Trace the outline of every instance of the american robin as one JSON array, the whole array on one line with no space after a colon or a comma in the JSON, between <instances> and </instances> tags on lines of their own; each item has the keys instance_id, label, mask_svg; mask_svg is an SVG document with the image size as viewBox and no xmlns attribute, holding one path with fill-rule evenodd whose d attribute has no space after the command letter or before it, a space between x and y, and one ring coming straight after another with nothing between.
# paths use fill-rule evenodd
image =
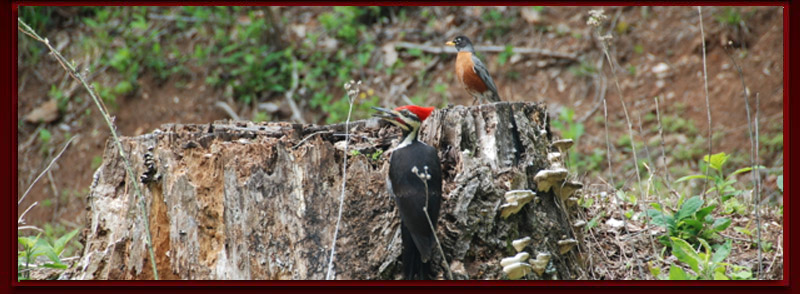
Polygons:
<instances>
[{"instance_id":1,"label":"american robin","mask_svg":"<svg viewBox=\"0 0 800 294\"><path fill-rule=\"evenodd\" d=\"M459 81L466 89L469 94L475 99L485 100L489 102L496 102L501 101L495 84L489 73L487 68L475 54L475 51L471 42L466 36L457 36L454 40L446 43L448 46L454 46L458 52L456 62L456 75Z\"/></svg>"}]
</instances>

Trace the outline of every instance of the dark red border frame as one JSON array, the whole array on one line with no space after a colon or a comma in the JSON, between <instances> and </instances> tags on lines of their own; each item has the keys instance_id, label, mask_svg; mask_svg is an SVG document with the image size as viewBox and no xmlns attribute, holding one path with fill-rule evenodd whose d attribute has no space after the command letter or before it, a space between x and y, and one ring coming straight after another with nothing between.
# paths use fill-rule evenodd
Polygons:
<instances>
[{"instance_id":1,"label":"dark red border frame","mask_svg":"<svg viewBox=\"0 0 800 294\"><path fill-rule=\"evenodd\" d=\"M797 258L790 259L790 224L789 209L784 211L784 261L790 264L784 264L784 280L776 281L28 281L20 284L15 278L16 266L12 249L16 247L17 232L14 228L17 212L16 197L9 196L9 225L2 228L12 237L1 245L7 254L0 254L2 261L9 267L0 267L0 276L6 276L13 292L61 292L110 291L109 286L158 286L160 290L178 291L185 290L196 291L198 286L240 286L237 290L247 291L256 290L253 286L278 286L268 289L296 291L296 288L287 286L316 286L314 290L324 290L318 287L334 286L336 291L374 291L376 286L450 286L459 292L486 291L485 286L540 286L532 291L544 290L541 286L552 286L560 292L583 292L587 290L607 290L619 293L650 291L665 292L684 291L691 288L676 289L668 286L693 286L702 291L716 290L728 292L751 293L757 291L790 293L790 266ZM800 37L797 28L791 29L790 18L799 19L800 13L787 1L687 1L665 2L656 1L622 2L589 2L581 0L568 2L550 2L463 1L419 2L397 1L334 2L330 1L266 2L230 2L202 1L190 2L168 1L114 3L83 1L15 1L5 15L10 24L9 30L3 30L4 37L9 41L8 58L1 61L7 66L9 77L1 79L10 93L10 112L7 121L10 128L5 128L1 131L11 136L10 145L3 144L3 151L11 155L8 163L9 169L2 172L1 183L12 189L10 195L18 195L17 181L17 98L16 88L17 82L17 9L19 5L44 5L61 6L110 4L115 5L331 5L407 5L414 6L437 5L567 5L611 6L622 5L749 5L758 6L763 5L784 6L784 134L789 133L790 85L795 76L791 76L791 69L798 68L800 58L790 59L790 48L797 48ZM793 136L784 135L784 178L789 179L788 170L790 166L788 147ZM790 207L791 184L784 187L784 207ZM406 291L412 288L384 289ZM515 290L519 287L506 287L505 290ZM219 291L214 287L208 287L208 291ZM602 288L591 289L590 286L606 286ZM56 289L52 287L69 286L63 289ZM147 290L153 287L132 290ZM629 286L625 287L611 287L607 286Z\"/></svg>"}]
</instances>

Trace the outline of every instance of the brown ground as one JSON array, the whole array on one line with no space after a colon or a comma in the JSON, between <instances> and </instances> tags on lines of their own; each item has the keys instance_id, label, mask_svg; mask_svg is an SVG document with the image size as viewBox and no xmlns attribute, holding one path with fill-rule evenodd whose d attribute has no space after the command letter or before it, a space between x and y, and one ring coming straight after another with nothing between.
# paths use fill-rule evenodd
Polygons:
<instances>
[{"instance_id":1,"label":"brown ground","mask_svg":"<svg viewBox=\"0 0 800 294\"><path fill-rule=\"evenodd\" d=\"M482 53L483 58L494 77L503 99L515 101L546 101L554 115L563 107L575 109L575 119L585 119L586 134L577 147L577 152L589 152L596 148L605 149L604 127L592 118L603 113L601 96L607 99L612 144L621 136L627 136L623 113L613 77L597 42L586 23L588 7L555 7L546 9L538 20L525 21L520 8L499 8L505 16L514 15L513 30L493 40L478 37L471 38L475 44L509 44L519 47L537 47L555 51L578 54L580 62L568 62L532 55L513 57L510 62L500 67L497 53ZM634 126L638 130L637 118L655 112L653 97L659 96L662 117L672 115L692 119L701 137L707 133L701 41L697 10L693 7L612 7L604 9L609 18L602 29L614 28L610 55L618 64L617 76ZM50 56L43 56L33 68L20 61L18 109L18 177L19 197L62 147L67 127L72 135L80 134L51 170L52 181L46 176L39 181L20 208L20 213L34 201L41 202L26 215L27 222L36 226L57 221L74 228L82 225L86 193L92 178L92 160L101 154L109 133L101 117L82 90L75 91L73 97L84 97L83 103L73 103L55 122L44 125L25 123L22 118L47 100L50 85L74 85ZM703 13L707 50L708 81L713 130L726 134L718 141L714 141L714 152L747 153L749 145L741 81L723 47L730 39L733 44L728 49L742 68L753 106L756 93L760 99L760 128L763 133L783 132L783 11L779 8L742 8L746 30L718 23L714 17L724 10L720 7L705 7ZM205 86L205 77L201 71L180 86L174 78L160 84L147 73L143 73L139 81L141 87L131 96L118 99L114 112L116 125L123 135L130 136L151 132L165 122L204 123L226 118L225 113L214 106L224 91ZM390 32L418 29L433 37L422 37L417 33L408 33L403 41L422 43L428 41L438 45L455 36L456 32L469 36L479 36L488 23L481 19L481 8L432 8L437 20L432 27L426 26L426 21L409 21L402 25L376 25L375 31ZM387 105L402 104L401 93L410 96L422 89L419 82L412 82L407 90L390 97L389 84L401 83L426 67L398 49L408 66L388 77L381 71L367 71L384 81L379 85L370 85ZM450 87L446 98L430 93L429 104L438 104L444 99L454 104L467 104L473 102L453 79L454 56L446 56L423 77L434 82L446 82ZM66 35L74 41L61 52L76 59L91 53L81 52L76 40L83 35L81 25L68 23L51 31L38 32L46 37ZM770 168L782 166L782 148L780 153L761 154L762 162ZM569 68L583 64L601 68L602 74L575 75ZM324 8L280 8L282 14L290 16L290 23L301 21L291 19L292 11L321 12ZM50 145L45 147L37 137L39 128L47 128L53 135ZM94 80L102 83L118 79L117 74L110 70L99 74ZM664 77L658 78L652 70L661 61L669 65ZM649 130L653 123L644 123L644 139L649 140L658 134ZM540 33L537 26L550 26L567 32L561 35L552 31ZM667 150L685 142L667 140ZM307 30L320 29L312 17ZM379 60L383 60L382 44L377 44ZM288 116L277 115L273 120L291 120ZM608 180L588 178L585 182L596 183ZM632 64L636 70L635 77L627 71ZM40 205L44 199L51 199L51 206ZM630 174L624 172L629 186L633 182ZM685 110L675 108L676 103L685 105ZM644 50L640 53L634 52L638 44ZM91 108L91 116L80 115ZM62 197L54 197L54 189L58 190ZM278 104L284 97L273 97ZM303 109L310 114L318 110Z\"/></svg>"}]
</instances>

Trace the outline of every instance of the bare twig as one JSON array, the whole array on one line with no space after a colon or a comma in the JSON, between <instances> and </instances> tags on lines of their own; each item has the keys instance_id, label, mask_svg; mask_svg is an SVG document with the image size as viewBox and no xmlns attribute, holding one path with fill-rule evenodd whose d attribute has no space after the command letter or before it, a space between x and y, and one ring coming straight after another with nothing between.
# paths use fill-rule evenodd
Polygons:
<instances>
[{"instance_id":1,"label":"bare twig","mask_svg":"<svg viewBox=\"0 0 800 294\"><path fill-rule=\"evenodd\" d=\"M436 233L436 231L432 221L431 221L428 210L429 196L428 186L428 182L426 182L430 179L430 175L428 172L428 166L424 166L424 172L419 172L416 166L412 170L417 176L424 183L426 196L425 203L423 210L434 238L443 260L444 267L447 271L448 277L449 280L453 280L453 276L440 242Z\"/></svg>"},{"instance_id":2,"label":"bare twig","mask_svg":"<svg viewBox=\"0 0 800 294\"><path fill-rule=\"evenodd\" d=\"M51 218L51 222L55 222L56 219L59 206L59 191L56 185L54 178L53 178L51 170L47 170L47 174L50 185L53 192L54 200L55 204L53 210L53 212Z\"/></svg>"},{"instance_id":3,"label":"bare twig","mask_svg":"<svg viewBox=\"0 0 800 294\"><path fill-rule=\"evenodd\" d=\"M346 189L347 173L346 174L347 166L347 159L349 143L350 139L349 134L349 125L353 106L358 96L360 89L361 81L356 82L352 81L349 83L345 83L345 88L347 91L349 102L349 109L345 125L345 132L346 136L344 149L342 173L342 183L339 207L338 215L333 239L332 240L331 252L327 269L326 280L330 280L333 279L333 261L335 256L336 242L341 220ZM349 88L353 87L352 90Z\"/></svg>"},{"instance_id":4,"label":"bare twig","mask_svg":"<svg viewBox=\"0 0 800 294\"><path fill-rule=\"evenodd\" d=\"M577 60L576 54L551 51L546 49L537 48L513 47L512 49L512 53L521 54L536 54L544 56L569 60L573 61ZM438 46L405 42L396 42L395 47L407 49L417 49L429 53L455 53L457 52L455 48L448 46ZM475 51L488 52L506 52L506 46L498 46L494 45L484 46L474 46Z\"/></svg>"},{"instance_id":5,"label":"bare twig","mask_svg":"<svg viewBox=\"0 0 800 294\"><path fill-rule=\"evenodd\" d=\"M706 105L707 109L708 131L708 153L709 159L712 154L712 127L710 105L709 99L708 84L707 74L706 51L704 30L702 14L702 6L697 6L699 17L699 23L701 34L702 51L703 69L703 74L705 97ZM705 201L706 192L708 187L708 178L709 170L708 166L705 173L703 190L702 197ZM718 194L721 196L718 190ZM720 200L721 203L721 197Z\"/></svg>"},{"instance_id":6,"label":"bare twig","mask_svg":"<svg viewBox=\"0 0 800 294\"><path fill-rule=\"evenodd\" d=\"M594 27L601 45L602 50L610 67L610 68L618 93L619 100L622 106L628 129L628 133L630 138L633 158L633 165L637 178L638 187L640 192L641 198L644 198L643 193L641 177L639 170L639 166L637 153L631 120L624 99L622 91L616 71L615 65L610 56L607 42L611 37L611 35L600 36L600 32L599 23L603 20L608 18L600 11L590 11L591 18L596 20L598 25ZM623 223L624 230L628 233L627 221L623 213L621 216ZM637 252L634 250L632 255L637 256ZM640 265L639 264L640 274L643 276ZM589 25L593 24L590 20Z\"/></svg>"},{"instance_id":7,"label":"bare twig","mask_svg":"<svg viewBox=\"0 0 800 294\"><path fill-rule=\"evenodd\" d=\"M658 97L655 97L654 99L656 107L656 111L658 124L658 131L660 138L660 147L662 158L664 162L663 166L664 176L666 180L665 182L669 189L671 189L669 169L668 171L666 163L665 146L665 142L663 133L663 129L660 116Z\"/></svg>"},{"instance_id":8,"label":"bare twig","mask_svg":"<svg viewBox=\"0 0 800 294\"><path fill-rule=\"evenodd\" d=\"M27 225L29 226L20 226L16 229L18 229L18 231L27 230L34 230L39 232L44 233L44 230L41 229L35 226Z\"/></svg>"},{"instance_id":9,"label":"bare twig","mask_svg":"<svg viewBox=\"0 0 800 294\"><path fill-rule=\"evenodd\" d=\"M299 82L297 67L297 61L294 59L292 59L292 74L291 72L292 81L291 88L285 93L285 97L287 102L291 109L293 114L292 118L298 122L306 125L306 122L302 116L302 114L294 100L294 93L298 86L298 80Z\"/></svg>"},{"instance_id":10,"label":"bare twig","mask_svg":"<svg viewBox=\"0 0 800 294\"><path fill-rule=\"evenodd\" d=\"M759 143L758 139L759 135L759 126L758 121L760 101L758 92L756 95L756 105L754 122L755 128L755 137L753 137L753 133L751 133L751 142L754 142L755 146L751 154L753 154L751 159L754 171L753 176L755 184L754 193L754 207L756 219L757 230L758 266L757 279L760 280L763 274L762 263L761 238L761 223L759 207L760 199L760 185L761 177L760 179L759 157L758 153L759 149Z\"/></svg>"},{"instance_id":11,"label":"bare twig","mask_svg":"<svg viewBox=\"0 0 800 294\"><path fill-rule=\"evenodd\" d=\"M756 117L756 129L754 132L753 121L751 115L749 103L749 92L746 85L742 69L738 64L733 56L727 50L725 46L723 46L723 50L731 60L739 76L743 89L743 95L745 102L745 106L748 124L748 130L750 142L750 157L752 168L756 170L751 172L754 184L754 194L753 198L754 204L754 213L756 216L757 227L756 225L757 237L756 243L758 251L758 256L757 279L761 278L762 271L761 264L762 259L761 250L761 231L760 214L758 210L759 202L758 192L760 179L759 177L759 169L757 163L758 149L757 134L757 114Z\"/></svg>"},{"instance_id":12,"label":"bare twig","mask_svg":"<svg viewBox=\"0 0 800 294\"><path fill-rule=\"evenodd\" d=\"M293 150L298 148L299 147L308 140L314 136L320 134L326 133L330 133L333 131L329 130L321 130L323 131L318 131L311 134L307 136L300 141L292 147Z\"/></svg>"},{"instance_id":13,"label":"bare twig","mask_svg":"<svg viewBox=\"0 0 800 294\"><path fill-rule=\"evenodd\" d=\"M68 140L64 145L61 150L51 161L48 165L36 178L30 185L18 201L18 205L22 203L22 202L31 190L35 184L39 181L44 174L48 172L53 165L61 156L70 144L74 139L81 135L76 135Z\"/></svg>"},{"instance_id":14,"label":"bare twig","mask_svg":"<svg viewBox=\"0 0 800 294\"><path fill-rule=\"evenodd\" d=\"M221 109L227 113L233 120L240 120L240 118L236 112L225 102L223 101L215 101L215 106Z\"/></svg>"},{"instance_id":15,"label":"bare twig","mask_svg":"<svg viewBox=\"0 0 800 294\"><path fill-rule=\"evenodd\" d=\"M130 182L134 187L135 194L139 200L140 208L142 212L146 235L146 243L149 253L154 276L157 281L159 278L155 261L155 256L152 245L152 238L150 233L148 212L145 206L145 201L138 184L138 180L134 173L125 151L120 140L115 126L112 121L104 104L95 92L94 87L89 85L85 78L77 71L74 64L68 61L59 51L52 47L48 39L41 37L20 18L18 18L18 30L36 40L46 45L56 60L73 78L81 82L86 89L100 111L110 130L113 140L116 144L119 153L123 161L127 173L130 178Z\"/></svg>"},{"instance_id":16,"label":"bare twig","mask_svg":"<svg viewBox=\"0 0 800 294\"><path fill-rule=\"evenodd\" d=\"M38 201L37 201L33 203L18 217L18 225L26 223L24 221L24 217L31 209L37 205L38 205Z\"/></svg>"}]
</instances>

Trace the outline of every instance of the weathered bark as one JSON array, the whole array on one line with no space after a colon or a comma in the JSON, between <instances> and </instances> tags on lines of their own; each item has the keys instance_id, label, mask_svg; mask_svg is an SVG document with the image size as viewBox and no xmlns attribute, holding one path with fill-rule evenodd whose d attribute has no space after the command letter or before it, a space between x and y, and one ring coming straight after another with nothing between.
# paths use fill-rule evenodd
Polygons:
<instances>
[{"instance_id":1,"label":"weathered bark","mask_svg":"<svg viewBox=\"0 0 800 294\"><path fill-rule=\"evenodd\" d=\"M343 126L322 127L282 123L257 124L237 122L208 125L166 125L152 134L122 139L137 174L148 178L142 183L159 275L163 279L324 279L338 212L342 166ZM499 215L505 192L514 189L536 189L535 174L549 165L547 154L551 150L546 112L542 103L499 103L468 107L459 106L438 110L424 122L419 139L439 149L445 182L441 217L438 223L437 233L456 279L505 279L500 259L517 254L510 242L528 235L533 240L525 249L534 259L540 251L553 255L546 273L525 275L529 279L572 279L580 276L579 248L560 254L557 241L575 237L564 205L552 192L541 193L520 211L506 219ZM345 203L334 264L337 279L400 279L401 240L398 214L383 182L388 171L388 154L375 153L388 149L400 132L373 119L355 123L349 151ZM103 163L96 173L87 202L87 220L82 239L86 247L77 266L66 277L74 279L153 279L145 242L144 220L114 144L107 144ZM149 172L144 159L149 151L154 164ZM439 261L433 267L442 276L445 270ZM442 260L436 249L434 259Z\"/></svg>"}]
</instances>

